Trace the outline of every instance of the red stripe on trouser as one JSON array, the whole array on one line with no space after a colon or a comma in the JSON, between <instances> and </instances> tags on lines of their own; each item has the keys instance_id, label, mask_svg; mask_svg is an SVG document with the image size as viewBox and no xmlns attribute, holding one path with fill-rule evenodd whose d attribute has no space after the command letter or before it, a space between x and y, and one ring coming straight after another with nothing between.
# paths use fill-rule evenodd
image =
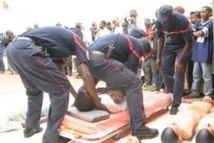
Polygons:
<instances>
[{"instance_id":1,"label":"red stripe on trouser","mask_svg":"<svg viewBox=\"0 0 214 143\"><path fill-rule=\"evenodd\" d=\"M37 56L38 61L39 61L44 68L47 73L51 76L53 80L56 84L57 86L61 88L65 97L66 102L66 106L65 107L67 111L68 104L68 100L67 93L65 89L63 87L57 80L51 72L51 71L47 69L39 56ZM37 53L39 53L39 47L37 47Z\"/></svg>"}]
</instances>

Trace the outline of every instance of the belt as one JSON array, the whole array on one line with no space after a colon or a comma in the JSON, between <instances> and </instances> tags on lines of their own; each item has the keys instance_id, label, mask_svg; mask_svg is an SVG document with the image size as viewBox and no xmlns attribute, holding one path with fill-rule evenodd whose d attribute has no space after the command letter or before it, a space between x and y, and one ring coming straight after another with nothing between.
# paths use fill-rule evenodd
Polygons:
<instances>
[{"instance_id":1,"label":"belt","mask_svg":"<svg viewBox=\"0 0 214 143\"><path fill-rule=\"evenodd\" d=\"M23 40L28 41L34 43L34 42L31 38L27 37L17 37L13 40L15 41L19 40Z\"/></svg>"},{"instance_id":2,"label":"belt","mask_svg":"<svg viewBox=\"0 0 214 143\"><path fill-rule=\"evenodd\" d=\"M89 51L89 55L100 55L104 56L105 54L105 53L98 51Z\"/></svg>"}]
</instances>

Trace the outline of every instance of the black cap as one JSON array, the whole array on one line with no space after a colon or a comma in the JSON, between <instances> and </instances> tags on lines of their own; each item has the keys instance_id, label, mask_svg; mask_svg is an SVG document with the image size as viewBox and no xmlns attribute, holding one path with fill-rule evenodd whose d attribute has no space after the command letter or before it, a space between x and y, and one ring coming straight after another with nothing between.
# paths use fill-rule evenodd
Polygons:
<instances>
[{"instance_id":1,"label":"black cap","mask_svg":"<svg viewBox=\"0 0 214 143\"><path fill-rule=\"evenodd\" d=\"M151 52L152 48L151 49L151 45L148 39L146 38L140 38L139 40L142 45L143 49L143 53L144 52L148 53Z\"/></svg>"},{"instance_id":2,"label":"black cap","mask_svg":"<svg viewBox=\"0 0 214 143\"><path fill-rule=\"evenodd\" d=\"M136 27L132 29L130 33L130 35L134 37L139 39L140 38L145 37L146 34L145 31L139 28L136 28Z\"/></svg>"},{"instance_id":3,"label":"black cap","mask_svg":"<svg viewBox=\"0 0 214 143\"><path fill-rule=\"evenodd\" d=\"M169 5L164 5L160 7L159 10L159 14L158 19L161 23L165 23L169 18L172 14L173 12L173 7Z\"/></svg>"}]
</instances>

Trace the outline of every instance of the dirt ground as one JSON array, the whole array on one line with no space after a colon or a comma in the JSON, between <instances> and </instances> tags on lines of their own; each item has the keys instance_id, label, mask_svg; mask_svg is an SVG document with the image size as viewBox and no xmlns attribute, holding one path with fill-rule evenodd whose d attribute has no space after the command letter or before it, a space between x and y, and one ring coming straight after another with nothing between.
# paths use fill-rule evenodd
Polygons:
<instances>
[{"instance_id":1,"label":"dirt ground","mask_svg":"<svg viewBox=\"0 0 214 143\"><path fill-rule=\"evenodd\" d=\"M10 106L10 102L11 100L19 102L21 99L26 98L25 91L19 75L10 75L8 71L7 70L5 74L0 74L0 104L5 103L9 106ZM23 137L23 131L21 130L4 133L0 133L0 142L9 143L41 143L42 137L44 133L45 128L46 124L45 123L41 125L44 127L44 128L42 132L38 134L36 134L30 138L27 138L27 139ZM168 111L164 110L147 119L147 125L152 128L157 128L159 131L159 136L153 139L149 140L142 140L142 143L160 143L160 137L162 130L166 127L169 120L173 115L170 115ZM68 76L68 78L76 90L82 85L82 80L80 79L75 79L76 73L74 70L73 75L73 76ZM106 143L114 143L115 141L116 140L110 139L105 142ZM102 82L99 82L98 86L102 87L106 85ZM193 138L193 141L184 141L181 143L195 143ZM45 97L48 98L48 96ZM130 135L129 133L128 136Z\"/></svg>"}]
</instances>

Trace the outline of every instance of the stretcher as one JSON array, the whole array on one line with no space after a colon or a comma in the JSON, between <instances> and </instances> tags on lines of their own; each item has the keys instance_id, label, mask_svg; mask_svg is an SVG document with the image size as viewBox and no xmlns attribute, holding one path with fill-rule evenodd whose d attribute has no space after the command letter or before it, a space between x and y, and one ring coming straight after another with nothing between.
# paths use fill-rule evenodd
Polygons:
<instances>
[{"instance_id":1,"label":"stretcher","mask_svg":"<svg viewBox=\"0 0 214 143\"><path fill-rule=\"evenodd\" d=\"M62 121L60 126L59 133L60 136L71 139L72 140L68 143L98 143L103 142L108 139L113 137L117 137L118 138L120 133L121 133L125 130L129 129L129 123L130 119L129 117L129 113L128 109L123 111L112 114L110 114L108 118L95 122L89 122L73 116L67 114ZM161 93L145 93L144 91L144 103L145 113L147 118L161 110L166 109L167 109L171 102L172 96L171 94Z\"/></svg>"}]
</instances>

